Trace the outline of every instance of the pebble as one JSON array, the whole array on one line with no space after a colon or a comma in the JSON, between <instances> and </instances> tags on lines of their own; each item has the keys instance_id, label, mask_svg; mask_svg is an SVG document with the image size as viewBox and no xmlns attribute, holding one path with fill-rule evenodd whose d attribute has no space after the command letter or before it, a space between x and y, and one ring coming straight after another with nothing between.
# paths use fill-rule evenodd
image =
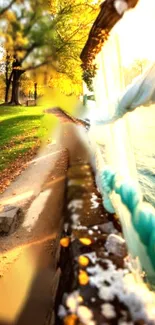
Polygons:
<instances>
[{"instance_id":1,"label":"pebble","mask_svg":"<svg viewBox=\"0 0 155 325\"><path fill-rule=\"evenodd\" d=\"M99 229L101 229L104 233L108 234L115 233L116 235L117 231L114 227L113 223L112 222L108 222L106 223L105 223L101 225L99 225Z\"/></svg>"},{"instance_id":2,"label":"pebble","mask_svg":"<svg viewBox=\"0 0 155 325\"><path fill-rule=\"evenodd\" d=\"M115 255L116 256L123 258L127 255L127 250L125 240L121 237L117 235L113 234L110 234L107 239L105 246L109 254L110 253L111 253Z\"/></svg>"}]
</instances>

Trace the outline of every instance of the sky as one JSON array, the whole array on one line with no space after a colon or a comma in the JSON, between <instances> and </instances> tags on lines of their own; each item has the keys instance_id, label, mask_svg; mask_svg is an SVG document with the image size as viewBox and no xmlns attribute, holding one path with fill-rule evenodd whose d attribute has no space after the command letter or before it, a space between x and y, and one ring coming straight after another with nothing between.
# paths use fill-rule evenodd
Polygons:
<instances>
[{"instance_id":1,"label":"sky","mask_svg":"<svg viewBox=\"0 0 155 325\"><path fill-rule=\"evenodd\" d=\"M140 0L136 8L127 12L124 16L122 20L118 23L115 29L119 34L121 48L122 58L123 65L127 66L132 63L134 59L141 59L146 58L152 61L155 61L155 46L154 42L155 42L154 34L155 30L155 0Z\"/></svg>"}]
</instances>

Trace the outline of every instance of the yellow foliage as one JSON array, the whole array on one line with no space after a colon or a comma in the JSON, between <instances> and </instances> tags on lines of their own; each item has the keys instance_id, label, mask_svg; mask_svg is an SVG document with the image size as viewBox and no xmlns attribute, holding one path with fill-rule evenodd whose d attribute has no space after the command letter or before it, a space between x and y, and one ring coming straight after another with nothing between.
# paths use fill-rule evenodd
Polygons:
<instances>
[{"instance_id":1,"label":"yellow foliage","mask_svg":"<svg viewBox=\"0 0 155 325\"><path fill-rule=\"evenodd\" d=\"M80 286L81 285L87 285L89 282L89 277L87 273L88 272L86 272L82 270L80 270L78 278Z\"/></svg>"},{"instance_id":2,"label":"yellow foliage","mask_svg":"<svg viewBox=\"0 0 155 325\"><path fill-rule=\"evenodd\" d=\"M8 10L7 12L6 10L5 17L9 22L15 22L16 21L16 17L14 13L12 12L14 11Z\"/></svg>"},{"instance_id":3,"label":"yellow foliage","mask_svg":"<svg viewBox=\"0 0 155 325\"><path fill-rule=\"evenodd\" d=\"M55 29L56 34L59 47L57 54L58 65L58 69L59 73L53 73L50 82L50 86L53 88L59 88L63 92L68 95L73 93L77 95L81 94L82 90L82 72L81 67L80 54L85 43L87 39L89 31L98 13L99 9L99 5L101 1L87 0L51 0L51 13L57 17L57 23Z\"/></svg>"},{"instance_id":4,"label":"yellow foliage","mask_svg":"<svg viewBox=\"0 0 155 325\"><path fill-rule=\"evenodd\" d=\"M70 243L70 239L68 237L64 237L66 238L62 238L60 241L60 244L61 246L66 248L67 247L68 247Z\"/></svg>"},{"instance_id":5,"label":"yellow foliage","mask_svg":"<svg viewBox=\"0 0 155 325\"><path fill-rule=\"evenodd\" d=\"M26 78L22 78L21 81L20 87L23 92L26 96L28 96L30 91L33 92L34 90L34 84L33 80Z\"/></svg>"},{"instance_id":6,"label":"yellow foliage","mask_svg":"<svg viewBox=\"0 0 155 325\"><path fill-rule=\"evenodd\" d=\"M16 55L18 59L22 59L24 56L24 52L20 51L16 51Z\"/></svg>"},{"instance_id":7,"label":"yellow foliage","mask_svg":"<svg viewBox=\"0 0 155 325\"><path fill-rule=\"evenodd\" d=\"M60 89L63 94L69 95L75 93L73 94L79 95L82 91L82 82L79 84L74 83L72 80L67 77L67 75L63 74L58 74L56 78L52 77L49 83L49 86L52 88L56 89Z\"/></svg>"},{"instance_id":8,"label":"yellow foliage","mask_svg":"<svg viewBox=\"0 0 155 325\"><path fill-rule=\"evenodd\" d=\"M10 54L12 54L13 45L13 41L12 37L8 34L6 34L5 37L5 48L8 52L9 51Z\"/></svg>"},{"instance_id":9,"label":"yellow foliage","mask_svg":"<svg viewBox=\"0 0 155 325\"><path fill-rule=\"evenodd\" d=\"M28 39L25 37L23 37L22 32L16 32L16 37L15 44L13 45L21 47L20 46L22 47L28 44Z\"/></svg>"},{"instance_id":10,"label":"yellow foliage","mask_svg":"<svg viewBox=\"0 0 155 325\"><path fill-rule=\"evenodd\" d=\"M88 266L89 262L89 261L88 257L81 255L80 257L79 255L78 262L81 266Z\"/></svg>"},{"instance_id":11,"label":"yellow foliage","mask_svg":"<svg viewBox=\"0 0 155 325\"><path fill-rule=\"evenodd\" d=\"M77 321L77 317L78 319L77 315L73 314L69 315L64 318L64 325L75 325Z\"/></svg>"},{"instance_id":12,"label":"yellow foliage","mask_svg":"<svg viewBox=\"0 0 155 325\"><path fill-rule=\"evenodd\" d=\"M92 243L91 239L87 238L80 238L80 242L84 245L88 246L92 244Z\"/></svg>"}]
</instances>

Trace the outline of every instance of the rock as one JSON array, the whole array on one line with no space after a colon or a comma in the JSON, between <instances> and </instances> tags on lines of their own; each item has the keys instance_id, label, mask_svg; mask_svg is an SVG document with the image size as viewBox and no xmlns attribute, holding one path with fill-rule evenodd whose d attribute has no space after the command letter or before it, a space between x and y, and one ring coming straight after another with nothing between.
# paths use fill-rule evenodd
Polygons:
<instances>
[{"instance_id":1,"label":"rock","mask_svg":"<svg viewBox=\"0 0 155 325\"><path fill-rule=\"evenodd\" d=\"M5 206L3 210L0 214L0 234L3 235L9 235L13 233L18 227L22 222L24 218L24 213L22 209L18 207L12 206Z\"/></svg>"},{"instance_id":2,"label":"rock","mask_svg":"<svg viewBox=\"0 0 155 325\"><path fill-rule=\"evenodd\" d=\"M15 207L16 206L6 205L3 210L3 211L8 212L6 211L10 211L17 208Z\"/></svg>"},{"instance_id":3,"label":"rock","mask_svg":"<svg viewBox=\"0 0 155 325\"><path fill-rule=\"evenodd\" d=\"M105 223L101 225L99 225L99 229L105 233L109 234L113 233L114 234L118 233L118 232L115 228L112 222L111 221L106 223Z\"/></svg>"},{"instance_id":4,"label":"rock","mask_svg":"<svg viewBox=\"0 0 155 325\"><path fill-rule=\"evenodd\" d=\"M121 237L117 235L113 234L110 234L107 239L105 246L109 254L110 253L111 253L115 255L116 256L123 258L125 258L127 254L127 250L125 240Z\"/></svg>"}]
</instances>

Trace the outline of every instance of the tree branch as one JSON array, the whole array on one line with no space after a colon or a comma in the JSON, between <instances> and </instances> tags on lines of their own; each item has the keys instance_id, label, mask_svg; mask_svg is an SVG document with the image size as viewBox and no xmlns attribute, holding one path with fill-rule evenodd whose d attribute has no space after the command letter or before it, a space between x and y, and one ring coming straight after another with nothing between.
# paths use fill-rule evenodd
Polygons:
<instances>
[{"instance_id":1,"label":"tree branch","mask_svg":"<svg viewBox=\"0 0 155 325\"><path fill-rule=\"evenodd\" d=\"M59 53L62 49L63 48L67 45L67 44L72 38L73 37L79 32L79 28L81 27L79 27L75 30L74 31L67 40L63 40L64 42L65 43L61 45L59 49L58 47L58 50L55 52Z\"/></svg>"},{"instance_id":2,"label":"tree branch","mask_svg":"<svg viewBox=\"0 0 155 325\"><path fill-rule=\"evenodd\" d=\"M33 50L39 46L40 46L40 44L34 43L29 47L31 48L26 49L22 49L26 51L26 53L24 57L22 58L21 62L22 64L31 53Z\"/></svg>"},{"instance_id":3,"label":"tree branch","mask_svg":"<svg viewBox=\"0 0 155 325\"><path fill-rule=\"evenodd\" d=\"M101 4L100 8L101 8L99 13L90 31L86 44L81 53L80 57L84 65L86 66L94 60L97 53L99 53L106 40L108 39L110 31L111 31L118 21L122 19L124 12L120 14L115 6L115 0L106 0ZM137 4L139 0L125 0L128 9L134 8Z\"/></svg>"},{"instance_id":4,"label":"tree branch","mask_svg":"<svg viewBox=\"0 0 155 325\"><path fill-rule=\"evenodd\" d=\"M3 15L6 11L10 9L13 4L16 0L12 0L7 6L0 10L0 15Z\"/></svg>"},{"instance_id":5,"label":"tree branch","mask_svg":"<svg viewBox=\"0 0 155 325\"><path fill-rule=\"evenodd\" d=\"M30 66L24 69L24 72L35 70L41 67L50 63L51 65L51 62L45 61L43 62L42 62L38 64L35 66Z\"/></svg>"}]
</instances>

